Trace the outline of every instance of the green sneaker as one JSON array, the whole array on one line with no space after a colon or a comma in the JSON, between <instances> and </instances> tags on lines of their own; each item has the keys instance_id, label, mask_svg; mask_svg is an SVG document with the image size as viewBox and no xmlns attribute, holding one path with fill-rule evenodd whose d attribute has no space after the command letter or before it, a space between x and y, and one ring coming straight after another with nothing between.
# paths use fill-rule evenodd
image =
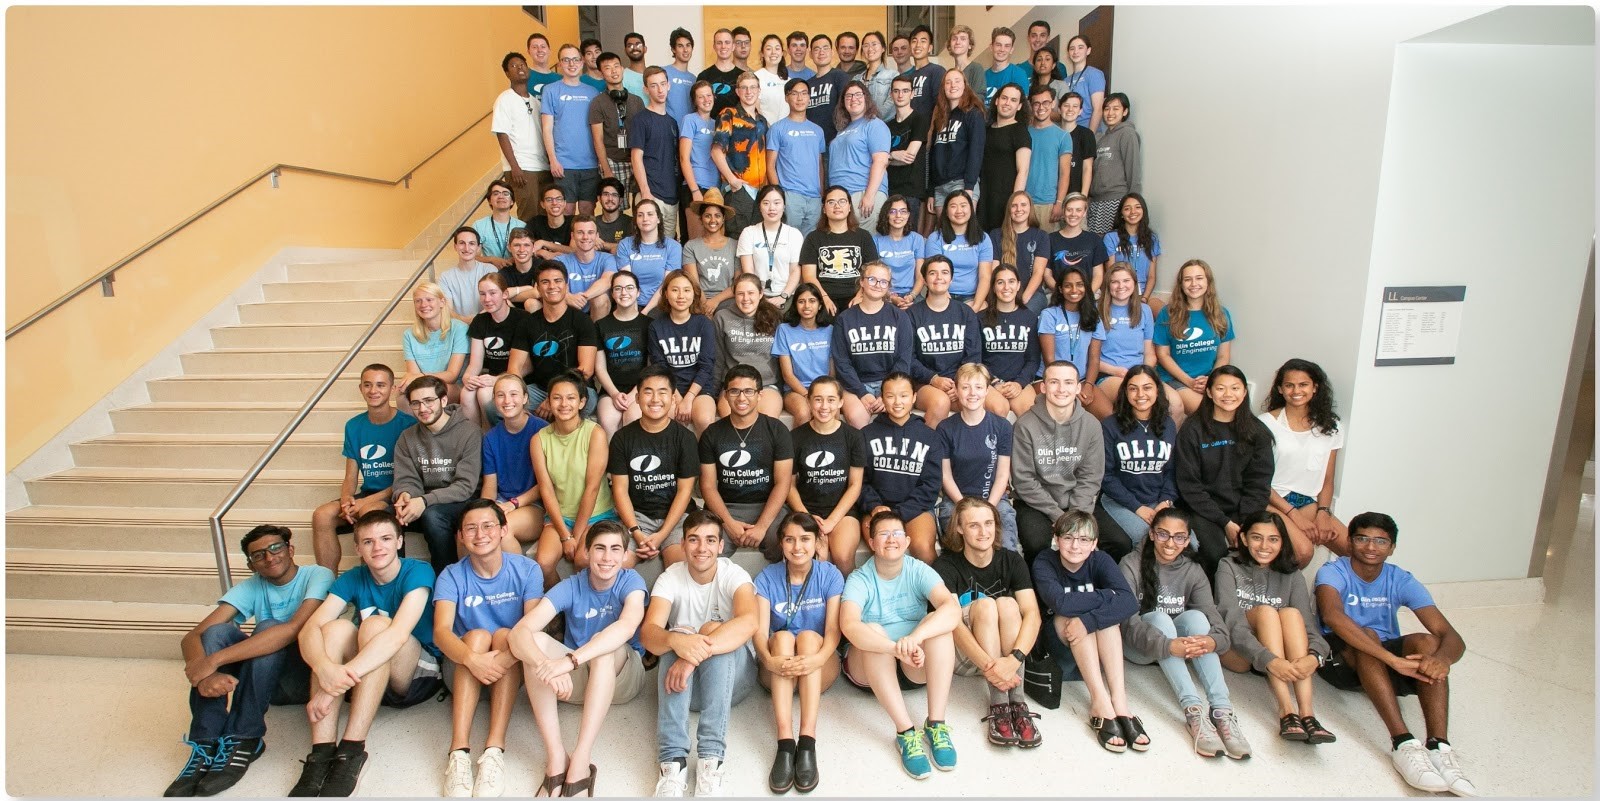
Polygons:
<instances>
[{"instance_id":1,"label":"green sneaker","mask_svg":"<svg viewBox=\"0 0 1600 801\"><path fill-rule=\"evenodd\" d=\"M931 775L932 769L924 747L923 731L914 727L897 735L896 739L900 754L903 768L914 779L925 779Z\"/></svg>"},{"instance_id":2,"label":"green sneaker","mask_svg":"<svg viewBox=\"0 0 1600 801\"><path fill-rule=\"evenodd\" d=\"M932 760L935 767L942 771L949 771L955 769L957 762L957 755L951 738L950 729L946 722L926 722L924 729L931 746Z\"/></svg>"}]
</instances>

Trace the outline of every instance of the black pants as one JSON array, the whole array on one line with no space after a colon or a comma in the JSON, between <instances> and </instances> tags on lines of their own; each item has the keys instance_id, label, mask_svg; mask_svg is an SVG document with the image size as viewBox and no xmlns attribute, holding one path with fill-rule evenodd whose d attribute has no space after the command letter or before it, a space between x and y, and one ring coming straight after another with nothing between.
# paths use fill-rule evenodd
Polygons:
<instances>
[{"instance_id":1,"label":"black pants","mask_svg":"<svg viewBox=\"0 0 1600 801\"><path fill-rule=\"evenodd\" d=\"M1224 529L1213 522L1192 513L1189 522L1192 535L1198 540L1199 554L1198 560L1209 578L1214 575L1218 563L1229 551L1229 543Z\"/></svg>"},{"instance_id":2,"label":"black pants","mask_svg":"<svg viewBox=\"0 0 1600 801\"><path fill-rule=\"evenodd\" d=\"M1053 522L1043 513L1032 508L1018 498L1013 497L1013 504L1016 511L1019 542L1026 560L1031 567L1037 554L1050 549L1053 536ZM1132 542L1120 527L1100 521L1097 513L1097 523L1099 530L1099 549L1118 560L1132 550Z\"/></svg>"}]
</instances>

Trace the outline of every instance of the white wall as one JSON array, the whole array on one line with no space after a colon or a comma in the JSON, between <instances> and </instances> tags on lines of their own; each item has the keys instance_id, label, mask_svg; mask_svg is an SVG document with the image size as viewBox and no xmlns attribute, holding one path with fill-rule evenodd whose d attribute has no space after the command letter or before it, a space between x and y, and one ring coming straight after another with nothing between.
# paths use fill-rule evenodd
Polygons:
<instances>
[{"instance_id":1,"label":"white wall","mask_svg":"<svg viewBox=\"0 0 1600 801\"><path fill-rule=\"evenodd\" d=\"M650 65L666 65L672 63L673 57L668 37L673 29L681 27L689 31L695 38L695 50L690 62L690 72L697 74L708 62L705 57L710 43L703 40L702 6L679 6L638 4L633 7L633 30L645 35L647 51L645 62Z\"/></svg>"},{"instance_id":2,"label":"white wall","mask_svg":"<svg viewBox=\"0 0 1600 801\"><path fill-rule=\"evenodd\" d=\"M1409 43L1398 50L1378 192L1370 272L1366 283L1355 379L1359 390L1347 413L1347 458L1341 488L1344 515L1371 508L1393 515L1403 529L1399 559L1426 581L1519 578L1526 575L1550 459L1594 227L1594 55L1592 46L1525 46ZM1449 366L1374 367L1383 286L1461 285L1468 287L1457 361ZM1485 97L1508 98L1530 115L1514 132L1483 114Z\"/></svg>"}]
</instances>

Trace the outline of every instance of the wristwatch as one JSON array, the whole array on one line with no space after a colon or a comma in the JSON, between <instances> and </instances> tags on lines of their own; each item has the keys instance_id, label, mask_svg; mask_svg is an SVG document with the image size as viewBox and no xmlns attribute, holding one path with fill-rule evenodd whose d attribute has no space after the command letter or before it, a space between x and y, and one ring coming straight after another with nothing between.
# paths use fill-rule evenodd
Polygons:
<instances>
[{"instance_id":1,"label":"wristwatch","mask_svg":"<svg viewBox=\"0 0 1600 801\"><path fill-rule=\"evenodd\" d=\"M1322 654L1313 652L1313 654L1317 660L1319 669L1325 667L1326 663L1326 657Z\"/></svg>"},{"instance_id":2,"label":"wristwatch","mask_svg":"<svg viewBox=\"0 0 1600 801\"><path fill-rule=\"evenodd\" d=\"M1026 663L1026 655L1019 649L1013 649L1010 655L1020 663Z\"/></svg>"},{"instance_id":3,"label":"wristwatch","mask_svg":"<svg viewBox=\"0 0 1600 801\"><path fill-rule=\"evenodd\" d=\"M637 525L633 525L627 529L628 532L636 534L641 532L641 527Z\"/></svg>"}]
</instances>

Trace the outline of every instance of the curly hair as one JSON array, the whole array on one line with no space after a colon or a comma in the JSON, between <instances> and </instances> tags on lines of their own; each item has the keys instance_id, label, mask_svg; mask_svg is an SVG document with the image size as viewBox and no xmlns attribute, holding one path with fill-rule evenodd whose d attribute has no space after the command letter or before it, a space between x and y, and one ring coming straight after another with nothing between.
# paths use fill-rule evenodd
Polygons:
<instances>
[{"instance_id":1,"label":"curly hair","mask_svg":"<svg viewBox=\"0 0 1600 801\"><path fill-rule=\"evenodd\" d=\"M1338 430L1339 415L1334 411L1334 395L1325 371L1316 363L1298 358L1290 358L1276 371L1264 406L1266 411L1271 412L1284 408L1287 404L1280 388L1288 372L1297 371L1305 373L1313 382L1314 391L1308 406L1308 414L1315 432L1322 435L1331 435Z\"/></svg>"}]
</instances>

